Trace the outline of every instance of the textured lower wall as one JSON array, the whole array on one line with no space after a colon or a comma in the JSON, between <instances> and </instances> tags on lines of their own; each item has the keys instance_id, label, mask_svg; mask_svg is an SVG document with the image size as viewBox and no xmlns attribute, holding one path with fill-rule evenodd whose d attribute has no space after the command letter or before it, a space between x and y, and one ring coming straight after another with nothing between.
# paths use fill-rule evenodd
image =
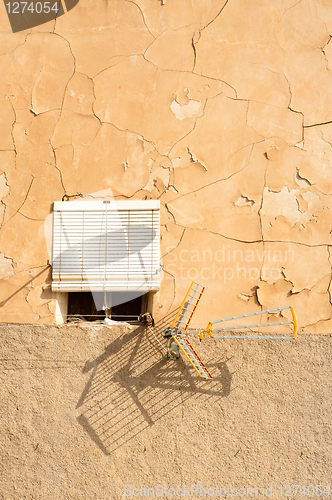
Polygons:
<instances>
[{"instance_id":1,"label":"textured lower wall","mask_svg":"<svg viewBox=\"0 0 332 500\"><path fill-rule=\"evenodd\" d=\"M329 498L328 494L320 495L315 485L321 485L322 490L331 485L331 405L332 389L330 377L332 335L302 335L295 341L277 341L207 340L194 343L215 379L203 381L185 359L168 360L149 330L136 329L66 326L13 326L0 327L1 340L0 383L1 404L0 411L1 500L37 499L42 500L117 500L135 497L139 488L138 498L194 498L268 498L262 494L263 488L274 488L270 498L281 498L279 486L298 485L302 488L301 498ZM147 495L147 489L158 487L179 488L200 485L204 488L225 488L227 493L204 495L204 491L183 495ZM248 492L245 488L257 488L257 494Z\"/></svg>"},{"instance_id":2,"label":"textured lower wall","mask_svg":"<svg viewBox=\"0 0 332 500\"><path fill-rule=\"evenodd\" d=\"M294 305L304 332L330 332L332 312L330 284L331 280L332 76L332 11L323 0L233 1L119 0L103 3L81 0L73 10L53 21L19 33L12 33L3 5L0 26L0 236L1 320L26 322L54 322L55 298L50 289L50 271L43 225L54 201L111 188L116 199L161 199L162 209L162 246L164 277L153 309L158 320L177 307L193 278L207 286L197 317L197 322L274 306Z\"/></svg>"}]
</instances>

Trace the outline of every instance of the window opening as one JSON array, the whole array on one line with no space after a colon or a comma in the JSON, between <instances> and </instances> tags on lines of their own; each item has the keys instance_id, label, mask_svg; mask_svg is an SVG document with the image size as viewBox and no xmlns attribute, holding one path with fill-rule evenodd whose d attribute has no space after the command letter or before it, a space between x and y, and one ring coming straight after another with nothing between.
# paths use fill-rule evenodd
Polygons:
<instances>
[{"instance_id":1,"label":"window opening","mask_svg":"<svg viewBox=\"0 0 332 500\"><path fill-rule=\"evenodd\" d=\"M118 321L124 321L132 323L138 323L140 315L147 312L147 306L148 302L147 297L148 294L138 295L134 292L107 292L106 294L102 292L92 294L91 292L69 292L68 297L68 308L67 321L70 322L78 320L84 320L89 322L102 320L108 317L113 320Z\"/></svg>"}]
</instances>

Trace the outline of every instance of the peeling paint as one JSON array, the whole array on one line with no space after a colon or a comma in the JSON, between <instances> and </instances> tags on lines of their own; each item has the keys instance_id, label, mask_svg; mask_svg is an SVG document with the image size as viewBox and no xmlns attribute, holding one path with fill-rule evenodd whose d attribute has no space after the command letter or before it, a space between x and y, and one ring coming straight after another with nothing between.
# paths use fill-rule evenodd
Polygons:
<instances>
[{"instance_id":1,"label":"peeling paint","mask_svg":"<svg viewBox=\"0 0 332 500\"><path fill-rule=\"evenodd\" d=\"M251 200L247 197L243 195L242 194L234 204L237 206L244 206L246 205L253 206L255 202L254 200Z\"/></svg>"},{"instance_id":2,"label":"peeling paint","mask_svg":"<svg viewBox=\"0 0 332 500\"><path fill-rule=\"evenodd\" d=\"M303 224L316 219L315 212L324 208L324 203L320 200L319 195L311 191L301 192L301 196L308 204L308 209L303 212L299 210L299 206L297 200L297 195L300 191L293 188L290 192L286 186L279 192L271 192L267 186L264 190L263 204L261 213L263 217L267 218L271 221L275 218L281 215L287 218L293 226L294 225L299 222Z\"/></svg>"},{"instance_id":3,"label":"peeling paint","mask_svg":"<svg viewBox=\"0 0 332 500\"><path fill-rule=\"evenodd\" d=\"M301 187L304 188L308 188L306 187L311 186L311 183L306 179L300 176L300 175L297 171L295 178L296 183Z\"/></svg>"},{"instance_id":4,"label":"peeling paint","mask_svg":"<svg viewBox=\"0 0 332 500\"><path fill-rule=\"evenodd\" d=\"M188 104L182 105L181 105L175 100L171 103L171 108L177 119L182 120L189 117L198 116L202 107L202 102L193 100L189 100Z\"/></svg>"},{"instance_id":5,"label":"peeling paint","mask_svg":"<svg viewBox=\"0 0 332 500\"><path fill-rule=\"evenodd\" d=\"M206 172L208 170L206 166L205 166L201 160L199 160L197 156L188 148L187 149L188 153L190 157L190 162L193 163L197 163L203 167Z\"/></svg>"},{"instance_id":6,"label":"peeling paint","mask_svg":"<svg viewBox=\"0 0 332 500\"><path fill-rule=\"evenodd\" d=\"M195 261L183 262L189 250L212 250L215 261L200 262L199 279L206 284L209 294L204 307L213 314L234 313L292 301L300 310L301 326L309 325L318 331L328 330L332 315L331 304L332 117L331 113L332 83L332 20L322 5L310 6L307 1L281 3L241 4L241 17L237 1L195 2L151 2L126 0L114 3L111 10L106 2L90 12L84 3L49 26L13 37L4 27L1 34L0 75L0 214L1 238L0 271L7 286L2 287L0 302L16 293L6 306L8 312L23 304L24 313L41 323L46 313L54 313L54 297L49 292L50 277L47 273L36 280L36 270L45 266L49 255L43 242L43 221L50 213L53 201L83 196L110 188L117 199L161 199L162 236L161 244L165 262L164 278L156 300L157 316L169 313L179 302L196 267ZM227 261L227 250L238 250L238 261ZM254 262L245 264L245 257L253 248ZM167 265L176 256L178 266L167 270ZM294 259L284 258L285 251L294 252ZM276 260L268 259L273 250ZM277 261L278 250L284 256ZM211 270L213 278L204 278ZM236 271L243 279L236 280Z\"/></svg>"},{"instance_id":7,"label":"peeling paint","mask_svg":"<svg viewBox=\"0 0 332 500\"><path fill-rule=\"evenodd\" d=\"M162 191L164 191L169 185L170 178L170 174L169 169L162 167L158 167L158 168L150 173L149 181L145 187L143 189L151 192L156 186L157 183L159 187L156 188L160 191L160 184L158 183L162 183L163 186Z\"/></svg>"},{"instance_id":8,"label":"peeling paint","mask_svg":"<svg viewBox=\"0 0 332 500\"><path fill-rule=\"evenodd\" d=\"M10 258L5 256L4 254L0 252L0 280L3 279L9 278L11 276L15 273L14 269L13 260Z\"/></svg>"},{"instance_id":9,"label":"peeling paint","mask_svg":"<svg viewBox=\"0 0 332 500\"><path fill-rule=\"evenodd\" d=\"M1 200L10 194L10 188L7 183L6 173L4 173L0 175L0 229L1 227L4 219L6 207L5 203Z\"/></svg>"},{"instance_id":10,"label":"peeling paint","mask_svg":"<svg viewBox=\"0 0 332 500\"><path fill-rule=\"evenodd\" d=\"M238 297L243 300L247 302L249 301L251 297L248 295L242 294L238 294Z\"/></svg>"}]
</instances>

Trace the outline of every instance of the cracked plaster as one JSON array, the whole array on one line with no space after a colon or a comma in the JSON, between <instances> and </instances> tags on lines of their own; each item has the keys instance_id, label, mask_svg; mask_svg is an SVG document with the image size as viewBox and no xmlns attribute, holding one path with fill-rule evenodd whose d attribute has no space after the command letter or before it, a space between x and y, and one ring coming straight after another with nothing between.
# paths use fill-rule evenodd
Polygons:
<instances>
[{"instance_id":1,"label":"cracked plaster","mask_svg":"<svg viewBox=\"0 0 332 500\"><path fill-rule=\"evenodd\" d=\"M200 108L201 110L202 105L201 101L189 100L188 104L184 104L181 106L175 99L172 103L171 108L176 117L180 120L194 116L194 115L199 116Z\"/></svg>"},{"instance_id":2,"label":"cracked plaster","mask_svg":"<svg viewBox=\"0 0 332 500\"><path fill-rule=\"evenodd\" d=\"M193 24L176 30L167 30L155 39L144 53L145 58L159 68L164 70L187 71L191 71L193 68L195 60L195 53L192 46L194 33L194 29ZM181 51L179 51L179 44L181 47Z\"/></svg>"},{"instance_id":3,"label":"cracked plaster","mask_svg":"<svg viewBox=\"0 0 332 500\"><path fill-rule=\"evenodd\" d=\"M9 97L0 93L0 107L1 111L0 118L0 150L13 150L13 142L11 134L12 132L12 127L15 120L15 113L11 104Z\"/></svg>"},{"instance_id":4,"label":"cracked plaster","mask_svg":"<svg viewBox=\"0 0 332 500\"><path fill-rule=\"evenodd\" d=\"M14 321L13 312L20 308L22 322L53 322L55 306L48 272L37 274L47 267L48 254L44 239L44 219L51 211L53 202L67 196L87 195L110 187L117 199L161 199L161 241L164 271L161 289L155 297L154 315L160 319L178 306L197 270L199 281L207 287L196 317L200 324L214 318L293 303L304 331L323 333L331 330L331 282L332 182L332 75L332 11L323 0L282 0L273 3L263 0L253 3L234 1L119 0L98 4L87 0L56 20L22 33L11 33L7 19L0 22L0 229L1 309L8 321ZM205 250L211 251L215 261L200 261Z\"/></svg>"},{"instance_id":5,"label":"cracked plaster","mask_svg":"<svg viewBox=\"0 0 332 500\"><path fill-rule=\"evenodd\" d=\"M70 13L57 19L56 32L67 40L75 57L76 70L91 77L95 76L115 64L120 60L129 56L142 53L154 39L144 22L141 12L134 2L121 0L115 0L111 3L105 2L97 4L91 0L79 4Z\"/></svg>"},{"instance_id":6,"label":"cracked plaster","mask_svg":"<svg viewBox=\"0 0 332 500\"><path fill-rule=\"evenodd\" d=\"M8 187L7 181L6 174L4 173L0 175L0 228L4 220L5 210L6 207L2 200L4 198L9 194L10 190L9 185Z\"/></svg>"},{"instance_id":7,"label":"cracked plaster","mask_svg":"<svg viewBox=\"0 0 332 500\"><path fill-rule=\"evenodd\" d=\"M7 257L2 253L0 253L0 279L5 279L11 276L15 273L14 271L13 260Z\"/></svg>"},{"instance_id":8,"label":"cracked plaster","mask_svg":"<svg viewBox=\"0 0 332 500\"><path fill-rule=\"evenodd\" d=\"M269 138L277 137L284 140L290 145L294 145L302 139L303 129L302 130L303 118L301 114L292 112L289 108L281 108L256 102L249 102L247 121L248 126L252 127L255 131L264 137Z\"/></svg>"},{"instance_id":9,"label":"cracked plaster","mask_svg":"<svg viewBox=\"0 0 332 500\"><path fill-rule=\"evenodd\" d=\"M215 1L209 0L203 3L190 0L185 0L180 3L175 0L164 0L161 6L156 4L155 0L136 0L135 4L140 7L147 25L155 37L159 35L166 29L171 29L176 30L189 25L196 25L199 29L203 29L217 17L227 3L227 0L219 0Z\"/></svg>"},{"instance_id":10,"label":"cracked plaster","mask_svg":"<svg viewBox=\"0 0 332 500\"><path fill-rule=\"evenodd\" d=\"M37 114L56 109L60 109L62 105L64 91L69 78L73 75L74 69L74 59L70 49L69 43L61 37L50 33L32 33L27 36L26 42L15 50L15 58L20 68L21 72L19 82L24 91L26 97L26 101L31 106L30 110Z\"/></svg>"},{"instance_id":11,"label":"cracked plaster","mask_svg":"<svg viewBox=\"0 0 332 500\"><path fill-rule=\"evenodd\" d=\"M249 245L229 239L206 230L185 229L183 236L178 228L180 243L173 249L174 243L168 238L162 240L162 253L169 251L163 258L163 265L166 272L165 280L171 283L171 276L175 277L175 282L177 283L174 306L179 306L186 291L187 282L193 279L202 283L208 288L203 295L199 307L195 313L195 322L200 326L206 326L208 320L231 315L236 315L240 307L243 314L260 309L255 300L254 288L259 281L259 274L258 269L261 265L260 261L263 251L263 243L253 243ZM242 299L238 297L239 285L243 294L251 298L245 304ZM238 260L241 254L243 261Z\"/></svg>"}]
</instances>

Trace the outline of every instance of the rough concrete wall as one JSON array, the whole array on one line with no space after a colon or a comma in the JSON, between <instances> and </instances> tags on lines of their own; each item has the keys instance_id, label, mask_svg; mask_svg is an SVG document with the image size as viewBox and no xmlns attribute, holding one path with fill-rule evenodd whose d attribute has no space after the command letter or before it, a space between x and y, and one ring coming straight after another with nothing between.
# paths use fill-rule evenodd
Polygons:
<instances>
[{"instance_id":1,"label":"rough concrete wall","mask_svg":"<svg viewBox=\"0 0 332 500\"><path fill-rule=\"evenodd\" d=\"M12 34L3 5L0 29L0 130L1 314L21 313L20 321L53 322L55 300L50 290L50 273L43 224L53 201L80 193L84 195L110 187L118 199L160 198L162 206L162 246L164 277L155 301L155 315L160 319L178 306L192 278L207 286L196 320L200 324L210 319L293 303L305 332L328 332L332 324L330 247L331 243L332 101L332 11L323 0L290 0L245 2L240 0L161 0L114 0L104 3L82 0L72 11L56 20L24 32ZM13 321L13 316L2 316L2 320Z\"/></svg>"},{"instance_id":2,"label":"rough concrete wall","mask_svg":"<svg viewBox=\"0 0 332 500\"><path fill-rule=\"evenodd\" d=\"M231 488L257 488L257 492L240 497L261 500L265 498L281 499L279 486L300 484L309 493L298 498L310 498L309 485L331 486L332 387L330 381L330 369L332 358L332 336L301 335L296 342L271 341L251 342L208 339L197 346L214 379L203 381L185 359L168 360L150 332L142 329L130 330L120 327L93 327L75 326L1 326L0 392L1 398L0 416L1 428L0 438L1 476L0 496L1 500L117 500L136 497L124 493L125 484L135 488L154 488L158 485L176 488L198 484L205 488L225 488L228 493L211 494L162 495L161 499L232 499ZM262 496L262 489L270 486L274 488L272 497ZM159 498L144 494L144 490L136 498ZM320 497L325 500L330 498L326 493Z\"/></svg>"}]
</instances>

